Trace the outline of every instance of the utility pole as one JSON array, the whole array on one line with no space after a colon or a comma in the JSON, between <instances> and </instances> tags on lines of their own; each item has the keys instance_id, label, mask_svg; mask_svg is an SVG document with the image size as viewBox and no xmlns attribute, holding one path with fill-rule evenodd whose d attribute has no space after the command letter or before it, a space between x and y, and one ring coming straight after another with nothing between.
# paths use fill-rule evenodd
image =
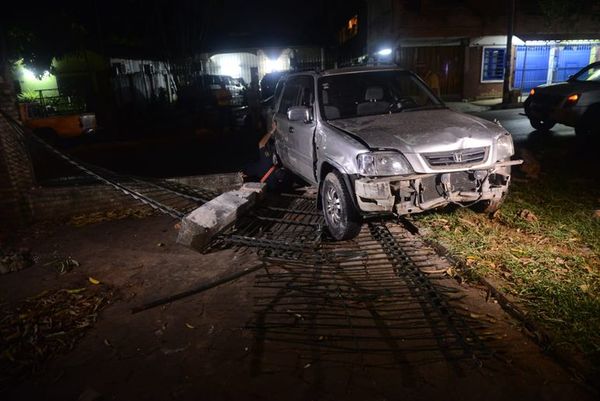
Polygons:
<instances>
[{"instance_id":1,"label":"utility pole","mask_svg":"<svg viewBox=\"0 0 600 401\"><path fill-rule=\"evenodd\" d=\"M507 39L505 55L504 75L503 86L503 105L508 105L510 102L510 86L512 58L512 39L514 32L515 6L516 0L507 0L507 9L508 13L507 18Z\"/></svg>"}]
</instances>

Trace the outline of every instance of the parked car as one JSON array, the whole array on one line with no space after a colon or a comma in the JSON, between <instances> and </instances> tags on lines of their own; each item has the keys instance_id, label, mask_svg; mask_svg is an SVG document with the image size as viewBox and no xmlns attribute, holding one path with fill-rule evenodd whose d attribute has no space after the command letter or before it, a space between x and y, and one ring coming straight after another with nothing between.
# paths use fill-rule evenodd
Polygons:
<instances>
[{"instance_id":1,"label":"parked car","mask_svg":"<svg viewBox=\"0 0 600 401\"><path fill-rule=\"evenodd\" d=\"M225 88L231 95L231 104L236 106L242 105L246 102L245 99L246 87L243 83L242 79L233 78L229 76L220 76L222 83Z\"/></svg>"},{"instance_id":2,"label":"parked car","mask_svg":"<svg viewBox=\"0 0 600 401\"><path fill-rule=\"evenodd\" d=\"M514 152L512 136L498 124L449 110L414 73L394 67L368 67L364 66L320 72L295 73L284 78L282 90L276 101L275 121L277 128L274 136L277 156L283 166L319 189L318 203L322 210L331 235L337 240L350 239L359 233L362 217L381 214L405 215L424 211L450 204L472 205L485 212L495 211L505 198L509 187L511 166L521 161L510 161Z\"/></svg>"},{"instance_id":3,"label":"parked car","mask_svg":"<svg viewBox=\"0 0 600 401\"><path fill-rule=\"evenodd\" d=\"M192 109L219 107L240 106L245 103L245 96L246 88L240 79L236 79L229 76L208 74L196 77L193 82L186 85L181 85L178 95L179 102Z\"/></svg>"},{"instance_id":4,"label":"parked car","mask_svg":"<svg viewBox=\"0 0 600 401\"><path fill-rule=\"evenodd\" d=\"M595 62L585 67L564 82L539 86L531 90L530 95L524 103L525 112L533 128L542 131L550 130L557 122L575 128L577 136L588 137L594 132L597 136L600 132L600 62Z\"/></svg>"}]
</instances>

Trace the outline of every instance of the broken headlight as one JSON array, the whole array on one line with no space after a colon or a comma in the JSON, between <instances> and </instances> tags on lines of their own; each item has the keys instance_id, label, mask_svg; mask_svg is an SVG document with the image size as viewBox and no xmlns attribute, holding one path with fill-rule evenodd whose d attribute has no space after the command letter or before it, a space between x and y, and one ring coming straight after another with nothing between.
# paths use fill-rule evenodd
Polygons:
<instances>
[{"instance_id":1,"label":"broken headlight","mask_svg":"<svg viewBox=\"0 0 600 401\"><path fill-rule=\"evenodd\" d=\"M509 133L505 133L505 134L501 136L497 139L496 154L496 160L501 161L510 158L514 153L514 147L512 137Z\"/></svg>"},{"instance_id":2,"label":"broken headlight","mask_svg":"<svg viewBox=\"0 0 600 401\"><path fill-rule=\"evenodd\" d=\"M388 176L409 174L413 172L413 170L409 163L403 155L397 152L372 152L357 155L358 168L359 174L366 176Z\"/></svg>"}]
</instances>

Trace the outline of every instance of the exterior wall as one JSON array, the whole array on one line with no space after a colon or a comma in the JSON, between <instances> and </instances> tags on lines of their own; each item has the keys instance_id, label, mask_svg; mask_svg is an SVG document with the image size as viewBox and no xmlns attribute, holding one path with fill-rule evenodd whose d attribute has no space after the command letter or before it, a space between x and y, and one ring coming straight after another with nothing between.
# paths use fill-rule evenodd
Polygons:
<instances>
[{"instance_id":1,"label":"exterior wall","mask_svg":"<svg viewBox=\"0 0 600 401\"><path fill-rule=\"evenodd\" d=\"M17 92L28 95L30 97L34 96L37 98L41 90L44 95L56 96L58 93L58 89L56 77L48 72L46 72L40 77L36 77L33 72L29 71L23 64L22 62L18 62L13 68L13 75L15 79L17 87Z\"/></svg>"},{"instance_id":2,"label":"exterior wall","mask_svg":"<svg viewBox=\"0 0 600 401\"><path fill-rule=\"evenodd\" d=\"M447 100L461 100L463 90L464 56L464 46L458 45L456 46L428 46L400 47L396 52L396 63L404 68L420 73L420 66L424 66L439 77L440 85L440 93L442 97Z\"/></svg>"},{"instance_id":3,"label":"exterior wall","mask_svg":"<svg viewBox=\"0 0 600 401\"><path fill-rule=\"evenodd\" d=\"M483 47L465 47L465 64L464 76L463 97L467 99L477 99L502 97L503 83L481 83L481 74L483 51Z\"/></svg>"},{"instance_id":4,"label":"exterior wall","mask_svg":"<svg viewBox=\"0 0 600 401\"><path fill-rule=\"evenodd\" d=\"M367 25L366 46L370 55L383 47L390 47L401 53L405 47L427 46L434 47L444 41L467 41L472 38L496 35L506 35L506 4L502 2L485 2L478 0L466 0L462 2L448 2L441 0L368 0L367 5ZM540 40L600 39L597 22L591 16L579 15L574 23L572 19L565 18L561 21L555 19L551 21L541 14L538 1L532 0L518 2L514 34L524 40ZM501 96L502 83L481 83L482 48L465 48L463 63L464 67L463 98L488 98ZM444 56L440 49L435 58ZM511 66L514 72L514 58ZM596 14L600 6L596 6Z\"/></svg>"}]
</instances>

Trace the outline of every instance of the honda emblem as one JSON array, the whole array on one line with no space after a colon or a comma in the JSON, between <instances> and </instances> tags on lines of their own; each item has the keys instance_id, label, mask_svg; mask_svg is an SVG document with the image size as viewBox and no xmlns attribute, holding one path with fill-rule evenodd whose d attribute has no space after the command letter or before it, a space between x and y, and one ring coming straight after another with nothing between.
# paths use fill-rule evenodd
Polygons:
<instances>
[{"instance_id":1,"label":"honda emblem","mask_svg":"<svg viewBox=\"0 0 600 401\"><path fill-rule=\"evenodd\" d=\"M461 163L463 159L463 157L462 153L458 152L457 153L453 153L453 159L455 163Z\"/></svg>"}]
</instances>

